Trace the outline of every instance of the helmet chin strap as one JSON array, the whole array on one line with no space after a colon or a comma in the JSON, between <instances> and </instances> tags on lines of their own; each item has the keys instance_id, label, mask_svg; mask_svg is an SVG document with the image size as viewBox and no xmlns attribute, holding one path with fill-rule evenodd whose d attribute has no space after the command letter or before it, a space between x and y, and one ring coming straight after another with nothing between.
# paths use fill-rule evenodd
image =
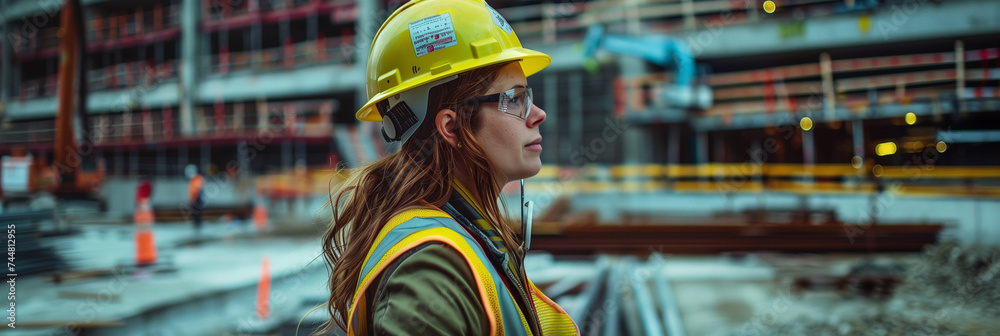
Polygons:
<instances>
[{"instance_id":1,"label":"helmet chin strap","mask_svg":"<svg viewBox=\"0 0 1000 336\"><path fill-rule=\"evenodd\" d=\"M520 183L521 190L520 195L521 218L522 236L523 241L522 244L522 252L525 253L530 249L531 239L531 233L533 213L533 201L525 201L524 194L524 182L521 178Z\"/></svg>"}]
</instances>

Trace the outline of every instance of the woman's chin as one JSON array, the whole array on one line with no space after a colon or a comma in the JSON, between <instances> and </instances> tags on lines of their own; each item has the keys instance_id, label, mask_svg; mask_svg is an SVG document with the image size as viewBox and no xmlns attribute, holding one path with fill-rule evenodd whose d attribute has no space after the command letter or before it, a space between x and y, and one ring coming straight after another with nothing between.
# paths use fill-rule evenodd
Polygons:
<instances>
[{"instance_id":1,"label":"woman's chin","mask_svg":"<svg viewBox=\"0 0 1000 336\"><path fill-rule=\"evenodd\" d=\"M511 174L510 181L514 181L518 180L532 177L536 175L540 172L541 166L540 161L536 164L525 167L514 174Z\"/></svg>"}]
</instances>

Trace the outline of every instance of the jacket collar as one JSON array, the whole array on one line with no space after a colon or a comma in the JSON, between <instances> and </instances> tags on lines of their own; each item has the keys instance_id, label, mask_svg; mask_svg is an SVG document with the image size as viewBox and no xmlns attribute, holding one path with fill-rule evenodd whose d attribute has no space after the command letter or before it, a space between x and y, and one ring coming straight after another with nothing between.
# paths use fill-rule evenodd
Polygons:
<instances>
[{"instance_id":1,"label":"jacket collar","mask_svg":"<svg viewBox=\"0 0 1000 336\"><path fill-rule=\"evenodd\" d=\"M453 206L455 210L469 221L475 229L483 234L486 241L491 242L492 247L505 255L508 250L501 237L494 226L487 218L486 214L481 205L477 203L469 190L458 180L454 180L452 184L453 186L453 191L448 204Z\"/></svg>"},{"instance_id":2,"label":"jacket collar","mask_svg":"<svg viewBox=\"0 0 1000 336\"><path fill-rule=\"evenodd\" d=\"M524 302L521 308L525 315L532 321L537 321L533 308L530 307L532 300L528 293L529 289L524 286L528 284L522 284L515 262L495 228L493 224L486 219L485 212L472 196L468 189L457 180L453 180L453 191L448 202L441 209L450 215L461 225L472 234L482 247L493 265L514 285L517 290L511 292L518 292ZM529 323L533 334L539 334L537 323Z\"/></svg>"}]
</instances>

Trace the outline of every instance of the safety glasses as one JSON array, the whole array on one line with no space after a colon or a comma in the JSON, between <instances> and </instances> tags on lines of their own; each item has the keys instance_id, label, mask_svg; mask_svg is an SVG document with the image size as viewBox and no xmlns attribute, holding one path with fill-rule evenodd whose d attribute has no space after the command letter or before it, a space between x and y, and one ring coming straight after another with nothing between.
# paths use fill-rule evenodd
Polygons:
<instances>
[{"instance_id":1,"label":"safety glasses","mask_svg":"<svg viewBox=\"0 0 1000 336\"><path fill-rule=\"evenodd\" d=\"M526 86L519 85L506 91L498 93L470 98L468 102L483 103L498 103L497 108L502 112L515 116L522 120L527 119L530 113L533 97L531 88Z\"/></svg>"}]
</instances>

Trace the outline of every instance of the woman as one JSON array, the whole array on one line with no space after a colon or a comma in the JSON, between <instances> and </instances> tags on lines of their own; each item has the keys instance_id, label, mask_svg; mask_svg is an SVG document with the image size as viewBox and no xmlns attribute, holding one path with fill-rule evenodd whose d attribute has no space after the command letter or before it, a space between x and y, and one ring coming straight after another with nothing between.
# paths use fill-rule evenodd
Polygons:
<instances>
[{"instance_id":1,"label":"woman","mask_svg":"<svg viewBox=\"0 0 1000 336\"><path fill-rule=\"evenodd\" d=\"M402 6L387 19L374 38L367 68L368 101L356 114L360 121L382 121L384 138L399 149L376 163L356 169L331 195L334 221L324 236L324 255L331 270L328 311L332 319L321 333L333 329L335 324L351 335L578 335L577 327L565 312L540 292L525 276L523 264L525 234L517 235L515 227L506 221L498 202L504 184L535 175L540 169L541 138L538 127L546 118L545 112L532 104L532 92L525 78L550 64L550 56L522 47L505 19L481 0L414 0Z\"/></svg>"}]
</instances>

